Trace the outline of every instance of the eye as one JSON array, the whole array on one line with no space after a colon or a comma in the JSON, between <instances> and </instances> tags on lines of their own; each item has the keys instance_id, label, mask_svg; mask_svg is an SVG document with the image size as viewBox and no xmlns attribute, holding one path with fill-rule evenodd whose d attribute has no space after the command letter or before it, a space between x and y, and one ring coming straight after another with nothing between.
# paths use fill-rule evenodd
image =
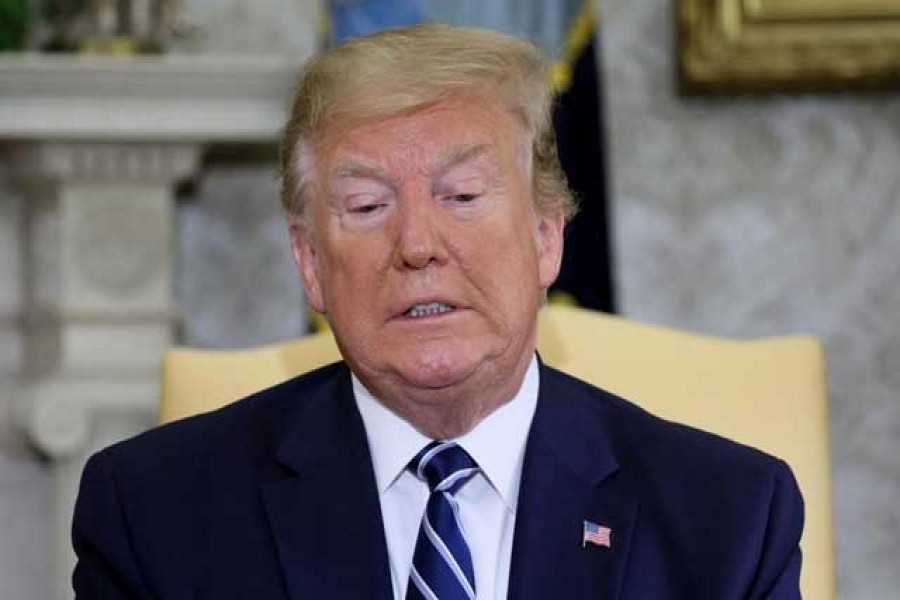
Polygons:
<instances>
[{"instance_id":1,"label":"eye","mask_svg":"<svg viewBox=\"0 0 900 600\"><path fill-rule=\"evenodd\" d=\"M375 212L379 210L386 205L383 203L372 203L353 207L349 209L349 212L355 214L370 214Z\"/></svg>"},{"instance_id":2,"label":"eye","mask_svg":"<svg viewBox=\"0 0 900 600\"><path fill-rule=\"evenodd\" d=\"M389 204L389 200L385 194L379 193L377 194L367 193L349 195L342 202L343 206L343 210L352 215L359 216L369 216L380 212Z\"/></svg>"},{"instance_id":3,"label":"eye","mask_svg":"<svg viewBox=\"0 0 900 600\"><path fill-rule=\"evenodd\" d=\"M463 204L470 203L480 198L482 194L480 193L448 193L440 198L443 201Z\"/></svg>"}]
</instances>

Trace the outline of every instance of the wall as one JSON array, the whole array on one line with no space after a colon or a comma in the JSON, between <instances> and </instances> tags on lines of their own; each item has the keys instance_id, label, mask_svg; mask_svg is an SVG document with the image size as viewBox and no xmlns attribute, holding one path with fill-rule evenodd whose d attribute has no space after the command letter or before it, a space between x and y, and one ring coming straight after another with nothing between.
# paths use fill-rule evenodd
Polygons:
<instances>
[{"instance_id":1,"label":"wall","mask_svg":"<svg viewBox=\"0 0 900 600\"><path fill-rule=\"evenodd\" d=\"M900 584L895 551L900 547L900 285L900 169L900 101L895 96L778 98L745 100L686 100L673 94L672 2L656 0L609 1L603 3L603 44L606 75L619 282L623 312L633 318L715 334L745 336L808 332L821 337L827 348L840 598L892 598Z\"/></svg>"},{"instance_id":2,"label":"wall","mask_svg":"<svg viewBox=\"0 0 900 600\"><path fill-rule=\"evenodd\" d=\"M724 335L810 332L823 337L828 351L841 598L889 598L900 585L895 553L900 544L900 359L900 171L896 167L900 141L900 101L889 97L818 97L757 100L685 100L674 96L672 82L671 2L657 0L607 1L604 5L603 45L606 74L618 270L623 313L638 319ZM212 154L204 176L186 189L179 210L179 302L184 342L209 346L241 346L292 336L304 327L304 311L279 218L273 160L257 153L248 161ZM13 318L19 307L18 235L21 205L0 176L0 532L0 598L41 599L47 595L42 585L50 482L43 466L10 424L9 405L20 354ZM187 3L204 32L184 48L204 52L296 52L313 19L310 0L258 2L191 0Z\"/></svg>"}]
</instances>

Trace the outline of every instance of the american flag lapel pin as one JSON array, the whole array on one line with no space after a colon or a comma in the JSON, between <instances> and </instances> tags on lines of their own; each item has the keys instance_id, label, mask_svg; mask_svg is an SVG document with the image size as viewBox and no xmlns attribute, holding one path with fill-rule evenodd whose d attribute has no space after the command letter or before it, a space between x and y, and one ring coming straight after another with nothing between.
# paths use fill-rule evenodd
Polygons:
<instances>
[{"instance_id":1,"label":"american flag lapel pin","mask_svg":"<svg viewBox=\"0 0 900 600\"><path fill-rule=\"evenodd\" d=\"M587 543L611 549L611 528L586 520L583 523L583 535L582 546L586 547Z\"/></svg>"}]
</instances>

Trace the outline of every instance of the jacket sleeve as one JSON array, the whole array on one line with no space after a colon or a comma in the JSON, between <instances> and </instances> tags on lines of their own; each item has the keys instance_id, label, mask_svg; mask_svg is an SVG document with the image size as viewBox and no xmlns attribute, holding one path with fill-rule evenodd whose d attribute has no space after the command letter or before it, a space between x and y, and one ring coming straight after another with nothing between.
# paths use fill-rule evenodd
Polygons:
<instances>
[{"instance_id":1,"label":"jacket sleeve","mask_svg":"<svg viewBox=\"0 0 900 600\"><path fill-rule=\"evenodd\" d=\"M117 491L113 465L113 457L107 452L101 452L90 459L84 469L73 519L72 539L77 561L72 580L76 598L87 600L148 599L152 597L145 587L131 547L122 504Z\"/></svg>"},{"instance_id":2,"label":"jacket sleeve","mask_svg":"<svg viewBox=\"0 0 900 600\"><path fill-rule=\"evenodd\" d=\"M763 545L756 576L747 598L763 600L795 600L801 598L799 583L801 564L801 552L799 544L803 528L804 516L803 500L795 479L789 467L782 461L778 461L775 472Z\"/></svg>"}]
</instances>

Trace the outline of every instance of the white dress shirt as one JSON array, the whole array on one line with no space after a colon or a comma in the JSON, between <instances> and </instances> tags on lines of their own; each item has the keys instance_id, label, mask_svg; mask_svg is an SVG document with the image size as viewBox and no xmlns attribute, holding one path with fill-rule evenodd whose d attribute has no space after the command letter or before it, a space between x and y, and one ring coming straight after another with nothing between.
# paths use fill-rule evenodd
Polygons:
<instances>
[{"instance_id":1,"label":"white dress shirt","mask_svg":"<svg viewBox=\"0 0 900 600\"><path fill-rule=\"evenodd\" d=\"M506 598L507 593L514 526L526 439L536 407L539 384L538 361L533 357L518 392L512 400L494 411L470 432L455 440L476 462L481 470L456 493L462 526L473 560L477 597L481 600ZM430 440L377 401L354 376L353 391L365 427L378 488L390 566L394 597L399 600L405 597L417 537L429 494L429 487L406 469L407 464Z\"/></svg>"}]
</instances>

